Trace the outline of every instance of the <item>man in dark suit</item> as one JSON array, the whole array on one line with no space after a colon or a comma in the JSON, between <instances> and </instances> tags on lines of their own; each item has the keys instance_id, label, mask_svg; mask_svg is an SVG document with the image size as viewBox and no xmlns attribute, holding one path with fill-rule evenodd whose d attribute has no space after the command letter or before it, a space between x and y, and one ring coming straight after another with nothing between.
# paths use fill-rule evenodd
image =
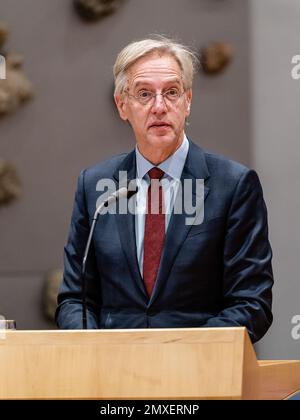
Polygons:
<instances>
[{"instance_id":1,"label":"man in dark suit","mask_svg":"<svg viewBox=\"0 0 300 420\"><path fill-rule=\"evenodd\" d=\"M272 253L268 238L267 213L261 186L256 172L240 164L204 151L186 138L184 130L185 122L189 115L192 97L192 81L195 68L195 57L189 49L165 38L144 40L130 44L119 54L114 68L115 82L115 101L122 119L129 122L135 135L137 146L131 153L121 155L83 171L79 177L69 237L65 250L65 266L64 277L58 298L57 321L60 328L71 329L82 329L81 267L84 250L99 196L99 181L106 179L112 180L118 189L121 174L126 174L128 180L136 179L142 182L135 198L140 211L135 214L101 214L93 239L87 267L87 288L88 328L121 328L225 327L246 326L253 342L257 341L266 333L272 322L272 293L273 279L271 263ZM190 196L195 203L201 194L197 189L197 180L204 180L203 201L204 213L191 224L184 206L181 213L174 210L184 191L184 180L190 180L192 188ZM157 210L152 212L154 203Z\"/></svg>"}]
</instances>

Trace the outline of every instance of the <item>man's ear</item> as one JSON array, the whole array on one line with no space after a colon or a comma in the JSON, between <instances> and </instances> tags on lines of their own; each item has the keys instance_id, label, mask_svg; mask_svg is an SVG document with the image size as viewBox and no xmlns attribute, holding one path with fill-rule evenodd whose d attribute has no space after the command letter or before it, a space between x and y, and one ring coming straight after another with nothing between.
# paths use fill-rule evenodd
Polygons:
<instances>
[{"instance_id":1,"label":"man's ear","mask_svg":"<svg viewBox=\"0 0 300 420\"><path fill-rule=\"evenodd\" d=\"M124 95L114 95L114 99L120 116L122 120L126 121L128 119L127 116L127 104L126 99Z\"/></svg>"},{"instance_id":2,"label":"man's ear","mask_svg":"<svg viewBox=\"0 0 300 420\"><path fill-rule=\"evenodd\" d=\"M192 89L190 89L186 91L186 118L188 118L190 114L191 109L192 97Z\"/></svg>"}]
</instances>

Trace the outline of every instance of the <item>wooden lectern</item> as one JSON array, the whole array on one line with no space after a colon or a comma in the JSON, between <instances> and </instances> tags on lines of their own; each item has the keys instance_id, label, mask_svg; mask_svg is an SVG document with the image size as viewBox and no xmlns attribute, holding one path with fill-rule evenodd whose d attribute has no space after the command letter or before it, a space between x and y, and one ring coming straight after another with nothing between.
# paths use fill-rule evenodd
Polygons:
<instances>
[{"instance_id":1,"label":"wooden lectern","mask_svg":"<svg viewBox=\"0 0 300 420\"><path fill-rule=\"evenodd\" d=\"M111 330L91 331L16 331L0 332L0 399L7 399L191 399L283 399L300 389L300 362L292 361L257 362L255 354L246 330L242 328L216 329L199 329L190 328L186 329Z\"/></svg>"}]
</instances>

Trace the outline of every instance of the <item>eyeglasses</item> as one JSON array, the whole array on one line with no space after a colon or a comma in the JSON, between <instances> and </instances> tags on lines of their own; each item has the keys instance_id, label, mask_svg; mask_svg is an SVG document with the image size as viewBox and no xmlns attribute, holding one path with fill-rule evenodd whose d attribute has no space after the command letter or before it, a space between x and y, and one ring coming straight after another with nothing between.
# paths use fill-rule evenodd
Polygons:
<instances>
[{"instance_id":1,"label":"eyeglasses","mask_svg":"<svg viewBox=\"0 0 300 420\"><path fill-rule=\"evenodd\" d=\"M124 92L129 96L137 100L140 104L145 105L152 104L153 106L154 100L155 98L160 95L163 97L165 102L174 103L176 103L179 99L185 92L175 88L173 88L161 93L154 93L150 91L146 90L141 90L134 95L131 94L127 91Z\"/></svg>"}]
</instances>

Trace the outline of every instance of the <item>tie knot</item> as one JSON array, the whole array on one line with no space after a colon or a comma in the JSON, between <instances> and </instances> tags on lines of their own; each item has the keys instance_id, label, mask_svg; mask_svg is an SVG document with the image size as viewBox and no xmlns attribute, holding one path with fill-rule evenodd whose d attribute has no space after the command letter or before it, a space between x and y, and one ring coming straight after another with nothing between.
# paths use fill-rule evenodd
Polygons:
<instances>
[{"instance_id":1,"label":"tie knot","mask_svg":"<svg viewBox=\"0 0 300 420\"><path fill-rule=\"evenodd\" d=\"M153 179L157 179L160 180L164 175L164 171L163 171L160 169L156 167L152 168L148 173L148 174L151 180Z\"/></svg>"}]
</instances>

